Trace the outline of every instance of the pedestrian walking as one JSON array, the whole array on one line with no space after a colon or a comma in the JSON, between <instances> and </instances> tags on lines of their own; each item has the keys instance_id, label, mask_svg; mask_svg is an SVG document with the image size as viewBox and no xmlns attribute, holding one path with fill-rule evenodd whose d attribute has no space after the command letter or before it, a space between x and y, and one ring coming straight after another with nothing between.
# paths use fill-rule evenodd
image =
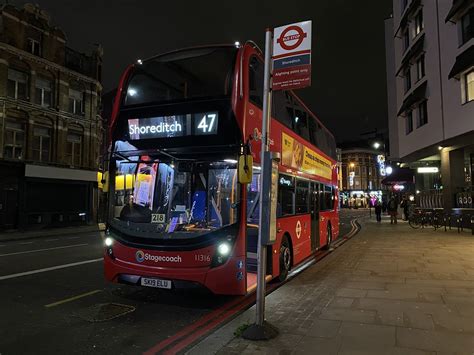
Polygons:
<instances>
[{"instance_id":1,"label":"pedestrian walking","mask_svg":"<svg viewBox=\"0 0 474 355\"><path fill-rule=\"evenodd\" d=\"M400 206L403 210L403 220L408 220L408 212L409 206L408 199L404 196L400 205Z\"/></svg>"},{"instance_id":2,"label":"pedestrian walking","mask_svg":"<svg viewBox=\"0 0 474 355\"><path fill-rule=\"evenodd\" d=\"M387 209L390 216L390 223L393 224L397 224L397 217L398 213L397 208L398 210L398 204L394 196L391 196L391 197L387 205Z\"/></svg>"},{"instance_id":3,"label":"pedestrian walking","mask_svg":"<svg viewBox=\"0 0 474 355\"><path fill-rule=\"evenodd\" d=\"M381 202L378 199L375 204L375 210L376 218L377 222L381 222L382 206Z\"/></svg>"}]
</instances>

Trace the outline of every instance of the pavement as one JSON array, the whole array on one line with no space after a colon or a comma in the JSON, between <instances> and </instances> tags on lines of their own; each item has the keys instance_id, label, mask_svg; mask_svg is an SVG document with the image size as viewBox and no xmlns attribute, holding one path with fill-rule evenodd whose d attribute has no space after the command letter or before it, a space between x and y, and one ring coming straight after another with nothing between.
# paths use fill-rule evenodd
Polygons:
<instances>
[{"instance_id":1,"label":"pavement","mask_svg":"<svg viewBox=\"0 0 474 355\"><path fill-rule=\"evenodd\" d=\"M204 354L375 354L474 354L474 239L470 230L459 234L456 230L448 231L430 229L412 230L406 222L390 225L388 218L384 215L382 223L376 223L373 218L361 218L362 231L317 263L266 297L266 320L278 328L280 333L276 338L268 341L248 341L238 335L245 326L255 321L255 306L249 309L204 339L186 352L191 355Z\"/></svg>"}]
</instances>

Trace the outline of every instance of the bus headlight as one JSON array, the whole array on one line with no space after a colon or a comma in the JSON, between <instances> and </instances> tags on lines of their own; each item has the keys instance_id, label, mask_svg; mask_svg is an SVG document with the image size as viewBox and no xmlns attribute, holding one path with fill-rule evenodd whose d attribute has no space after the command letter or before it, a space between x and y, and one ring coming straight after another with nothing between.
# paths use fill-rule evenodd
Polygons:
<instances>
[{"instance_id":1,"label":"bus headlight","mask_svg":"<svg viewBox=\"0 0 474 355\"><path fill-rule=\"evenodd\" d=\"M219 244L217 248L217 251L220 256L228 256L231 250L231 249L230 245L226 242L222 242L224 243Z\"/></svg>"},{"instance_id":2,"label":"bus headlight","mask_svg":"<svg viewBox=\"0 0 474 355\"><path fill-rule=\"evenodd\" d=\"M228 259L231 254L232 250L232 243L231 245L232 240L228 239L227 240L218 242L215 253L212 260L211 267L216 267L224 264Z\"/></svg>"},{"instance_id":3,"label":"bus headlight","mask_svg":"<svg viewBox=\"0 0 474 355\"><path fill-rule=\"evenodd\" d=\"M106 237L104 241L105 246L107 247L111 247L113 244L113 239L110 237Z\"/></svg>"}]
</instances>

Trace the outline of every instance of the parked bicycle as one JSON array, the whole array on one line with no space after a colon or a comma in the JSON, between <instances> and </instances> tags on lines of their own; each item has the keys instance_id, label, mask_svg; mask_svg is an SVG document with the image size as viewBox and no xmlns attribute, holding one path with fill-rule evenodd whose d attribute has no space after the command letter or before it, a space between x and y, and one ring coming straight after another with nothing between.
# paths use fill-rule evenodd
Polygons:
<instances>
[{"instance_id":1,"label":"parked bicycle","mask_svg":"<svg viewBox=\"0 0 474 355\"><path fill-rule=\"evenodd\" d=\"M427 226L432 226L435 230L441 227L441 219L440 215L433 211L428 211L420 209L415 209L409 217L408 221L410 226L415 229L424 228Z\"/></svg>"}]
</instances>

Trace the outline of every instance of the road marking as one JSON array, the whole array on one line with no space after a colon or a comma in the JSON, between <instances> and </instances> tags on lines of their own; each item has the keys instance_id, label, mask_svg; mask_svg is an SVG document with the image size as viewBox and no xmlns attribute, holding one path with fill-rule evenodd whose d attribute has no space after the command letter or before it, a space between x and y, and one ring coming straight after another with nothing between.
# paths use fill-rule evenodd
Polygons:
<instances>
[{"instance_id":1,"label":"road marking","mask_svg":"<svg viewBox=\"0 0 474 355\"><path fill-rule=\"evenodd\" d=\"M23 242L18 244L22 245L32 244L34 242Z\"/></svg>"},{"instance_id":2,"label":"road marking","mask_svg":"<svg viewBox=\"0 0 474 355\"><path fill-rule=\"evenodd\" d=\"M69 302L85 297L101 292L103 290L94 290L89 292L88 292L75 296L65 299L52 303L45 305L44 307L48 308L63 304Z\"/></svg>"},{"instance_id":3,"label":"road marking","mask_svg":"<svg viewBox=\"0 0 474 355\"><path fill-rule=\"evenodd\" d=\"M45 242L47 242L56 241L60 239L46 239Z\"/></svg>"},{"instance_id":4,"label":"road marking","mask_svg":"<svg viewBox=\"0 0 474 355\"><path fill-rule=\"evenodd\" d=\"M24 272L13 274L2 276L0 276L0 281L8 279L20 277L40 273L56 270L86 264L102 261L103 259L102 257L97 259L85 260L85 261L66 264L40 269Z\"/></svg>"},{"instance_id":5,"label":"road marking","mask_svg":"<svg viewBox=\"0 0 474 355\"><path fill-rule=\"evenodd\" d=\"M31 253L46 251L53 250L69 248L83 246L89 245L86 243L82 244L77 244L73 245L63 246L48 248L39 249L27 251L17 252L4 254L0 254L0 257L15 255Z\"/></svg>"}]
</instances>

